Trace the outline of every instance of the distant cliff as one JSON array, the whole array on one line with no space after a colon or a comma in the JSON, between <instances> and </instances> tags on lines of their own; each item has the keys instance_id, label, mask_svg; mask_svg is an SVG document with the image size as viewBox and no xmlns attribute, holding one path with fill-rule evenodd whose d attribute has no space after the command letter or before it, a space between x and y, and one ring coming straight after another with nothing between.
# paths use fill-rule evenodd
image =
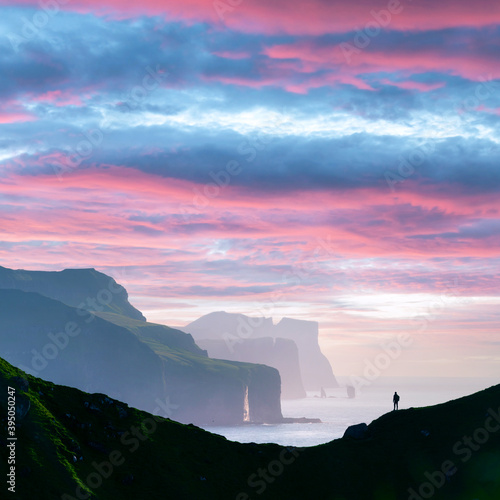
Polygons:
<instances>
[{"instance_id":1,"label":"distant cliff","mask_svg":"<svg viewBox=\"0 0 500 500\"><path fill-rule=\"evenodd\" d=\"M287 338L293 340L297 344L304 385L307 390L317 390L318 386L329 387L337 387L338 385L333 373L331 366L328 360L321 351L319 344L319 328L317 322L283 318L275 327L275 336Z\"/></svg>"},{"instance_id":2,"label":"distant cliff","mask_svg":"<svg viewBox=\"0 0 500 500\"><path fill-rule=\"evenodd\" d=\"M16 270L0 267L0 289L16 289L28 292L35 292L62 302L75 308L100 312L111 312L124 315L131 318L146 321L142 313L131 305L128 300L128 294L125 288L117 283L113 278L93 269L66 269L58 272L40 271Z\"/></svg>"},{"instance_id":3,"label":"distant cliff","mask_svg":"<svg viewBox=\"0 0 500 500\"><path fill-rule=\"evenodd\" d=\"M197 343L209 351L213 349L217 353L224 352L228 359L250 359L255 360L259 358L258 353L259 349L256 344L248 341L269 336L274 339L287 339L294 342L297 347L301 379L306 390L317 390L321 387L337 387L338 385L329 362L321 351L318 341L318 322L283 318L278 324L274 325L271 318L254 318L239 314L234 314L223 312L216 312L205 315L182 329L191 334ZM284 385L289 392L300 392L300 387L297 383L298 369L294 367L293 356L286 362L285 356L279 356L283 365L280 371ZM260 350L260 363L271 362L264 346ZM217 343L210 343L209 340L217 340ZM279 367L272 361L274 367ZM285 343L280 345L285 348Z\"/></svg>"},{"instance_id":4,"label":"distant cliff","mask_svg":"<svg viewBox=\"0 0 500 500\"><path fill-rule=\"evenodd\" d=\"M166 393L162 362L146 344L141 342L131 333L98 317L80 316L78 310L53 299L34 293L17 290L0 290L0 350L6 360L30 373L56 383L72 386L88 392L102 392L142 409L153 411L155 398L161 398Z\"/></svg>"},{"instance_id":5,"label":"distant cliff","mask_svg":"<svg viewBox=\"0 0 500 500\"><path fill-rule=\"evenodd\" d=\"M282 399L294 399L307 397L303 386L300 369L298 348L294 341L282 338L263 337L246 339L237 343L231 344L223 340L205 339L198 340L197 344L208 352L209 356L214 358L264 364L277 369L280 373L282 382L281 393Z\"/></svg>"},{"instance_id":6,"label":"distant cliff","mask_svg":"<svg viewBox=\"0 0 500 500\"><path fill-rule=\"evenodd\" d=\"M207 353L196 345L191 335L165 326L132 320L113 314L101 313L99 316L111 322L124 327L152 349L162 360L168 396L176 406L173 418L181 422L207 423L221 425L238 424L244 422L245 406L248 412L247 421L258 423L276 423L282 420L280 401L280 376L277 370L261 364L245 363L208 358Z\"/></svg>"},{"instance_id":7,"label":"distant cliff","mask_svg":"<svg viewBox=\"0 0 500 500\"><path fill-rule=\"evenodd\" d=\"M135 319L115 312L121 308L108 308L108 312L92 313L82 307L72 307L66 304L85 294L83 290L74 291L79 285L79 281L72 281L53 287L53 276L49 272L47 284L42 273L35 280L25 280L32 285L35 281L38 289L55 295L57 291L66 296L66 303L41 294L14 289L0 289L0 351L8 361L30 373L59 384L72 386L88 392L101 392L126 402L132 406L155 413L167 404L170 417L184 423L237 425L245 421L262 422L277 422L282 420L280 404L280 378L278 370L262 365L214 360L195 344L191 336L175 329L145 322L142 317ZM20 274L10 275L19 280ZM62 293L65 286L68 293Z\"/></svg>"}]
</instances>

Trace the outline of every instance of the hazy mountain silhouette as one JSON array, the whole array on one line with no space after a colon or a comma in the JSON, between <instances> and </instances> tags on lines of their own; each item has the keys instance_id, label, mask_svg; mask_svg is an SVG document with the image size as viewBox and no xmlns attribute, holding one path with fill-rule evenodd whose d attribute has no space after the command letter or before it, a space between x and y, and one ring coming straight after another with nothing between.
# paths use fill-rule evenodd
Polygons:
<instances>
[{"instance_id":1,"label":"hazy mountain silhouette","mask_svg":"<svg viewBox=\"0 0 500 500\"><path fill-rule=\"evenodd\" d=\"M188 334L165 326L148 323L136 314L139 319L109 311L136 311L126 300L127 292L113 286L118 292L107 305L107 312L91 312L81 307L72 307L60 301L38 293L22 291L18 285L18 289L0 289L0 351L8 361L32 374L54 382L75 387L90 392L103 392L141 409L153 412L158 411L159 401L168 405L171 417L182 422L204 424L241 424L246 417L255 422L276 422L282 419L280 404L280 376L277 370L268 366L210 359ZM30 285L53 295L61 294L66 297L66 302L76 302L89 291L88 275L97 276L85 269L83 273L58 273L28 272L27 276L37 276L34 280L26 279ZM78 279L70 279L53 286L54 275L85 276L81 291ZM97 272L98 282L109 284L110 277ZM9 273L19 279L20 273ZM93 288L97 298L100 289Z\"/></svg>"},{"instance_id":2,"label":"hazy mountain silhouette","mask_svg":"<svg viewBox=\"0 0 500 500\"><path fill-rule=\"evenodd\" d=\"M62 303L39 294L17 290L0 290L0 348L5 359L13 364L53 382L77 387L88 392L107 392L112 396L127 401L135 406L152 410L150 403L152 394L163 395L162 364L154 352L131 333L95 316L88 325L78 314L77 310Z\"/></svg>"},{"instance_id":3,"label":"hazy mountain silhouette","mask_svg":"<svg viewBox=\"0 0 500 500\"><path fill-rule=\"evenodd\" d=\"M112 312L145 321L144 317L141 312L131 305L128 300L128 294L125 288L117 283L113 278L93 269L67 269L57 272L18 270L9 269L0 266L0 289L16 289L31 292L36 292L74 307L93 311Z\"/></svg>"},{"instance_id":4,"label":"hazy mountain silhouette","mask_svg":"<svg viewBox=\"0 0 500 500\"><path fill-rule=\"evenodd\" d=\"M284 318L274 326L271 318L254 318L243 315L223 312L214 312L201 317L181 329L192 334L196 342L211 355L220 355L223 351L228 358L255 362L259 360L279 369L284 386L289 394L303 394L303 386L307 390L318 390L322 387L337 387L338 385L329 362L321 351L318 341L318 322ZM286 339L296 344L298 355L298 367L294 356L289 356L290 348L287 342L276 342L271 353L266 350L267 344L262 343L260 350L255 340L266 337L277 339ZM303 384L297 378L299 373Z\"/></svg>"},{"instance_id":5,"label":"hazy mountain silhouette","mask_svg":"<svg viewBox=\"0 0 500 500\"><path fill-rule=\"evenodd\" d=\"M211 357L230 360L264 364L276 368L280 373L282 385L281 394L282 399L295 399L307 397L302 381L298 349L294 341L282 338L262 337L245 339L240 342L234 342L222 340L197 340L197 343L207 351Z\"/></svg>"}]
</instances>

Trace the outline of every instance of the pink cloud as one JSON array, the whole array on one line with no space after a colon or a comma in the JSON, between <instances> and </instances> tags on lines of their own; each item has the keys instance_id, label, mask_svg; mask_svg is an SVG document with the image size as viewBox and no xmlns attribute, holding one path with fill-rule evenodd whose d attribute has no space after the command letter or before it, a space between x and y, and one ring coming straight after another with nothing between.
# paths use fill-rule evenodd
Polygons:
<instances>
[{"instance_id":1,"label":"pink cloud","mask_svg":"<svg viewBox=\"0 0 500 500\"><path fill-rule=\"evenodd\" d=\"M353 45L352 40L346 40L355 50L347 53L341 44L330 46L320 45L311 41L277 45L266 47L263 52L273 60L294 59L307 66L307 71L328 71L327 75L322 77L326 83L331 82L348 83L348 78L360 81L360 75L382 72L396 72L410 75L432 71L446 72L476 81L481 81L500 78L500 69L498 65L496 56L486 54L464 53L460 54L450 53L443 48L421 49L417 52L406 50L396 47L382 51L377 51L369 46L364 50L358 49ZM403 88L427 91L444 86L442 82L431 84L420 83L410 80L399 82L389 81L383 78L382 83L389 83ZM312 76L311 81L318 77Z\"/></svg>"},{"instance_id":2,"label":"pink cloud","mask_svg":"<svg viewBox=\"0 0 500 500\"><path fill-rule=\"evenodd\" d=\"M486 0L478 0L473 3L447 0L440 2L425 0L410 3L405 0L364 0L348 3L341 0L315 0L291 4L288 0L242 2L234 7L234 2L222 0L218 3L201 0L186 0L182 2L171 0L146 0L140 3L129 2L125 0L74 0L61 6L62 8L79 12L91 12L101 15L113 15L118 18L135 17L143 15L162 15L191 22L209 22L221 28L227 27L246 32L286 33L301 34L345 33L381 18L377 13L385 11L391 6L392 13L387 22L383 20L377 22L387 24L387 28L398 30L414 30L439 29L457 26L467 26L480 27L500 22L500 4ZM0 0L0 5L30 5L39 7L35 0Z\"/></svg>"},{"instance_id":3,"label":"pink cloud","mask_svg":"<svg viewBox=\"0 0 500 500\"><path fill-rule=\"evenodd\" d=\"M80 96L73 95L70 91L55 90L53 91L48 91L42 94L36 95L31 95L30 100L37 102L47 102L56 106L61 107L70 105L79 106L83 106L83 104Z\"/></svg>"},{"instance_id":4,"label":"pink cloud","mask_svg":"<svg viewBox=\"0 0 500 500\"><path fill-rule=\"evenodd\" d=\"M141 173L130 169L111 166L103 169L67 172L61 180L55 176L17 177L11 176L9 182L1 181L0 189L17 209L0 222L4 241L18 242L36 239L63 242L106 244L135 247L142 246L154 249L169 248L183 249L200 241L263 239L279 240L292 246L297 239L313 242L329 234L334 252L359 257L375 257L414 258L463 256L480 257L496 256L500 236L474 238L457 232L457 227L480 217L485 220L498 218L492 207L500 208L500 203L495 196L447 195L430 189L414 192L410 179L395 197L389 190L363 189L344 191L286 192L260 197L250 190L239 187L228 186L212 197L203 195L205 186ZM89 196L93 202L93 210L88 210ZM456 238L440 236L456 232ZM133 204L123 204L124 199L134 200Z\"/></svg>"},{"instance_id":5,"label":"pink cloud","mask_svg":"<svg viewBox=\"0 0 500 500\"><path fill-rule=\"evenodd\" d=\"M492 114L500 115L500 107L498 108L490 108L485 106L485 105L482 104L476 108L476 111Z\"/></svg>"},{"instance_id":6,"label":"pink cloud","mask_svg":"<svg viewBox=\"0 0 500 500\"><path fill-rule=\"evenodd\" d=\"M386 79L384 79L379 82L381 83L394 86L405 89L412 90L417 90L422 92L426 92L440 88L445 86L445 82L428 83L412 81L413 80L401 81L396 82Z\"/></svg>"},{"instance_id":7,"label":"pink cloud","mask_svg":"<svg viewBox=\"0 0 500 500\"><path fill-rule=\"evenodd\" d=\"M281 80L279 77L272 78L268 78L262 77L257 79L241 77L215 76L208 76L204 75L201 79L206 82L217 82L226 84L231 85L237 85L247 87L256 88L260 88L271 85L279 85Z\"/></svg>"},{"instance_id":8,"label":"pink cloud","mask_svg":"<svg viewBox=\"0 0 500 500\"><path fill-rule=\"evenodd\" d=\"M500 275L488 259L497 259L500 236L495 234L481 238L439 236L422 240L411 236L459 232L459 228L478 220L498 219L500 202L495 194L465 195L450 189L444 194L433 188L421 189L409 178L395 194L379 188L261 193L231 184L199 206L205 185L156 176L108 164L106 168L69 171L60 180L54 175L20 176L12 175L0 179L0 191L6 206L0 221L0 264L8 267L58 270L65 267L95 267L114 276L128 287L133 303L143 308L149 318L172 325L185 323L205 312L233 307L241 312L252 312L256 304L273 305L273 315L289 314L286 309L291 303L304 317L337 324L325 326L323 332L329 332L328 327L363 336L362 342L379 332L396 332L400 326L394 322L363 319L353 307L349 315L342 316L345 307L336 308L334 299L325 306L325 298L352 294L368 289L371 294L420 292L445 293L458 275L460 295L497 295ZM458 334L470 334L470 318L448 323L450 328L456 327ZM476 321L475 335L492 327ZM50 154L41 161L49 163L56 157Z\"/></svg>"},{"instance_id":9,"label":"pink cloud","mask_svg":"<svg viewBox=\"0 0 500 500\"><path fill-rule=\"evenodd\" d=\"M37 120L36 116L32 114L23 112L4 112L0 111L0 124L19 123L33 121Z\"/></svg>"}]
</instances>

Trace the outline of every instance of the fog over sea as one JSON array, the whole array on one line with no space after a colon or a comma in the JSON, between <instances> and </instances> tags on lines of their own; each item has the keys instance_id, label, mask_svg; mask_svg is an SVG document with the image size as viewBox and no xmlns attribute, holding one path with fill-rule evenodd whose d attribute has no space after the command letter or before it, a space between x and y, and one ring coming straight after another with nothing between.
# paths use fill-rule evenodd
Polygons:
<instances>
[{"instance_id":1,"label":"fog over sea","mask_svg":"<svg viewBox=\"0 0 500 500\"><path fill-rule=\"evenodd\" d=\"M203 427L208 431L225 436L229 440L245 443L251 442L260 443L275 443L302 447L322 444L341 437L348 426L364 422L368 424L382 415L392 410L392 396L396 390L401 398L398 408L402 409L435 405L465 396L499 383L499 379L489 378L431 378L381 377L368 386L363 386L354 399L347 398L345 388L326 389L327 399L319 398L319 392L309 392L306 399L281 401L283 417L297 417L320 418L323 423L298 424L276 424L211 427ZM336 377L343 387L348 383L348 378Z\"/></svg>"}]
</instances>

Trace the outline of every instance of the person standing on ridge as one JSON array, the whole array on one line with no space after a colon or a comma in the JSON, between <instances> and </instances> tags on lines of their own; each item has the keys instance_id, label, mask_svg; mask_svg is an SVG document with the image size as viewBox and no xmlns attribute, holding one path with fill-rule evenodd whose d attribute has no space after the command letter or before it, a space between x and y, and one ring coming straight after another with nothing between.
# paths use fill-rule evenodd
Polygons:
<instances>
[{"instance_id":1,"label":"person standing on ridge","mask_svg":"<svg viewBox=\"0 0 500 500\"><path fill-rule=\"evenodd\" d=\"M393 402L394 406L393 411L396 410L398 410L398 405L400 398L396 391L393 397Z\"/></svg>"}]
</instances>

